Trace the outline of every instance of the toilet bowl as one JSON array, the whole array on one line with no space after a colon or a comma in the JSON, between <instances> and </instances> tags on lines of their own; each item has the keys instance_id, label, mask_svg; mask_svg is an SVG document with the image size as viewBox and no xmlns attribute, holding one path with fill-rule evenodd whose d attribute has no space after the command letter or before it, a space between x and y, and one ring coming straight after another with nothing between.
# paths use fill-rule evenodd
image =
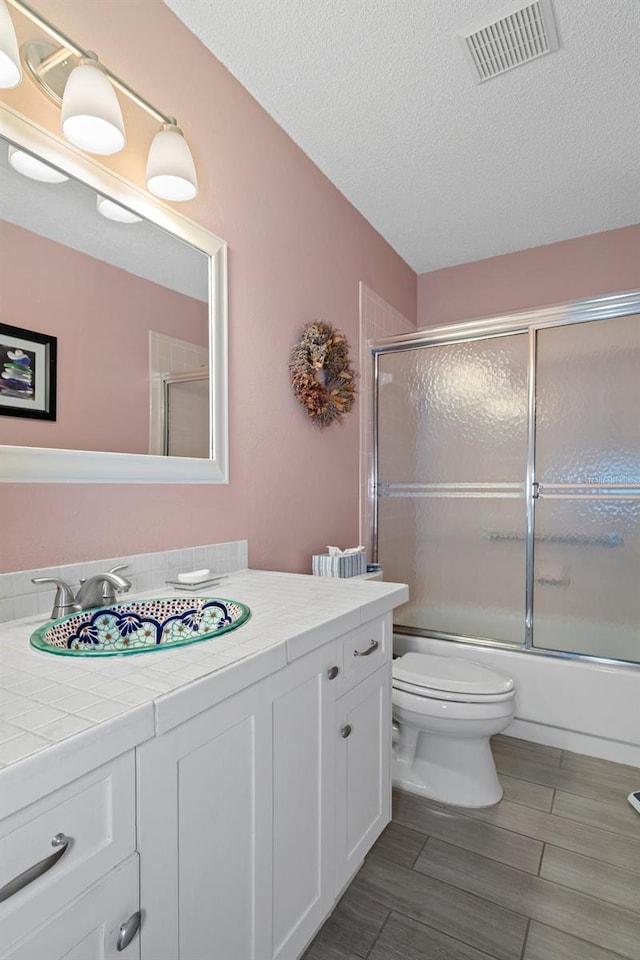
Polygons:
<instances>
[{"instance_id":1,"label":"toilet bowl","mask_svg":"<svg viewBox=\"0 0 640 960\"><path fill-rule=\"evenodd\" d=\"M512 679L493 670L471 661L418 653L408 653L394 660L392 700L394 720L398 728L393 747L392 775L394 783L407 791L458 806L480 807L493 805L501 799L502 793L488 739L507 727L514 715L515 687Z\"/></svg>"}]
</instances>

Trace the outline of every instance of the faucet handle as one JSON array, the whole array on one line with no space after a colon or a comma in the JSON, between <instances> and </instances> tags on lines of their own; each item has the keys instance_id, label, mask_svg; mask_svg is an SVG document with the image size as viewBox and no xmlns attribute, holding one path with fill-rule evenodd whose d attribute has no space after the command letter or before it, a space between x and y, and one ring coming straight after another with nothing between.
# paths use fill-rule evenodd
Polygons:
<instances>
[{"instance_id":1,"label":"faucet handle","mask_svg":"<svg viewBox=\"0 0 640 960\"><path fill-rule=\"evenodd\" d=\"M128 569L129 564L124 564L116 565L107 572L111 574L119 575L120 571ZM126 577L122 577L123 582L127 585L126 589L127 591L131 588L132 584Z\"/></svg>"},{"instance_id":2,"label":"faucet handle","mask_svg":"<svg viewBox=\"0 0 640 960\"><path fill-rule=\"evenodd\" d=\"M51 618L55 619L75 612L75 598L73 590L66 581L60 579L43 577L45 578L32 578L31 582L35 584L48 583L53 583L57 587L52 610Z\"/></svg>"}]
</instances>

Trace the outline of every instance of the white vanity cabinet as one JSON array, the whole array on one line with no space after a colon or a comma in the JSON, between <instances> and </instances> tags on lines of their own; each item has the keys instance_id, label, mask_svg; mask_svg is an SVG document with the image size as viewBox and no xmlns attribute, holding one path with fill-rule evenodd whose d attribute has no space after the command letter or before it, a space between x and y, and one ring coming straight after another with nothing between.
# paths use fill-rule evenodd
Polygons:
<instances>
[{"instance_id":1,"label":"white vanity cabinet","mask_svg":"<svg viewBox=\"0 0 640 960\"><path fill-rule=\"evenodd\" d=\"M334 706L335 683L339 672L336 661L336 643L330 643L290 664L272 679L273 779L273 851L270 947L264 955L270 960L292 960L299 955L334 905L334 861L333 822L335 798L334 762L337 733Z\"/></svg>"},{"instance_id":2,"label":"white vanity cabinet","mask_svg":"<svg viewBox=\"0 0 640 960\"><path fill-rule=\"evenodd\" d=\"M364 857L391 818L391 785L390 772L391 730L391 682L392 622L389 616L371 621L343 636L338 643L340 674L336 687L336 726L339 733L336 756L335 809L335 892L337 897L358 868Z\"/></svg>"},{"instance_id":3,"label":"white vanity cabinet","mask_svg":"<svg viewBox=\"0 0 640 960\"><path fill-rule=\"evenodd\" d=\"M391 747L391 665L386 664L343 696L337 703L337 727L341 734L337 745L335 799L335 892L338 897L391 817L390 751Z\"/></svg>"},{"instance_id":4,"label":"white vanity cabinet","mask_svg":"<svg viewBox=\"0 0 640 960\"><path fill-rule=\"evenodd\" d=\"M141 858L141 897L145 917L141 932L142 956L151 960L225 960L258 958L270 925L270 909L264 892L271 889L271 830L272 750L271 705L264 681L248 688L147 743L138 749L138 841Z\"/></svg>"},{"instance_id":5,"label":"white vanity cabinet","mask_svg":"<svg viewBox=\"0 0 640 960\"><path fill-rule=\"evenodd\" d=\"M141 935L141 960L296 960L332 909L340 892L390 817L390 664L391 620L383 617L290 662L286 667L138 748L138 841L141 858L141 901L145 917Z\"/></svg>"},{"instance_id":6,"label":"white vanity cabinet","mask_svg":"<svg viewBox=\"0 0 640 960\"><path fill-rule=\"evenodd\" d=\"M141 853L141 900L146 918L141 932L143 957L149 960L272 960L296 957L330 910L334 900L332 824L335 727L330 669L335 665L335 644L328 644L144 745L138 751L139 848Z\"/></svg>"},{"instance_id":7,"label":"white vanity cabinet","mask_svg":"<svg viewBox=\"0 0 640 960\"><path fill-rule=\"evenodd\" d=\"M127 752L0 821L0 959L7 960L100 960L117 956L139 958L139 939L136 932L139 906L138 857L136 852L134 752ZM118 951L121 926L133 917L130 943Z\"/></svg>"}]
</instances>

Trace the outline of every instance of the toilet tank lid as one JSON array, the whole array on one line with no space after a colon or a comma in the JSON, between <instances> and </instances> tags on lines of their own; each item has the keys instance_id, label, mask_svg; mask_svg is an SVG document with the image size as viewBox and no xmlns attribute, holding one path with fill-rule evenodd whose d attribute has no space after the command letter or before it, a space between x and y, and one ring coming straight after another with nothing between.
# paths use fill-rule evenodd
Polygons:
<instances>
[{"instance_id":1,"label":"toilet tank lid","mask_svg":"<svg viewBox=\"0 0 640 960\"><path fill-rule=\"evenodd\" d=\"M452 692L462 692L488 695L508 692L514 688L514 681L505 675L472 661L429 654L408 653L393 661L393 677L399 681L436 690Z\"/></svg>"}]
</instances>

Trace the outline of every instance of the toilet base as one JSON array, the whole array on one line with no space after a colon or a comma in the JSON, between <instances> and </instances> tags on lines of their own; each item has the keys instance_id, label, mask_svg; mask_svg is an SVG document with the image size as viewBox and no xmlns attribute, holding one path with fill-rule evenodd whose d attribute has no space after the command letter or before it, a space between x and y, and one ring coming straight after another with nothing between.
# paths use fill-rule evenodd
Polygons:
<instances>
[{"instance_id":1,"label":"toilet base","mask_svg":"<svg viewBox=\"0 0 640 960\"><path fill-rule=\"evenodd\" d=\"M392 763L392 778L394 785L411 793L456 806L475 808L492 806L499 802L503 795L502 787L498 778L488 738L466 739L420 734L413 746L415 751L407 750L408 743L401 743L394 747Z\"/></svg>"}]
</instances>

